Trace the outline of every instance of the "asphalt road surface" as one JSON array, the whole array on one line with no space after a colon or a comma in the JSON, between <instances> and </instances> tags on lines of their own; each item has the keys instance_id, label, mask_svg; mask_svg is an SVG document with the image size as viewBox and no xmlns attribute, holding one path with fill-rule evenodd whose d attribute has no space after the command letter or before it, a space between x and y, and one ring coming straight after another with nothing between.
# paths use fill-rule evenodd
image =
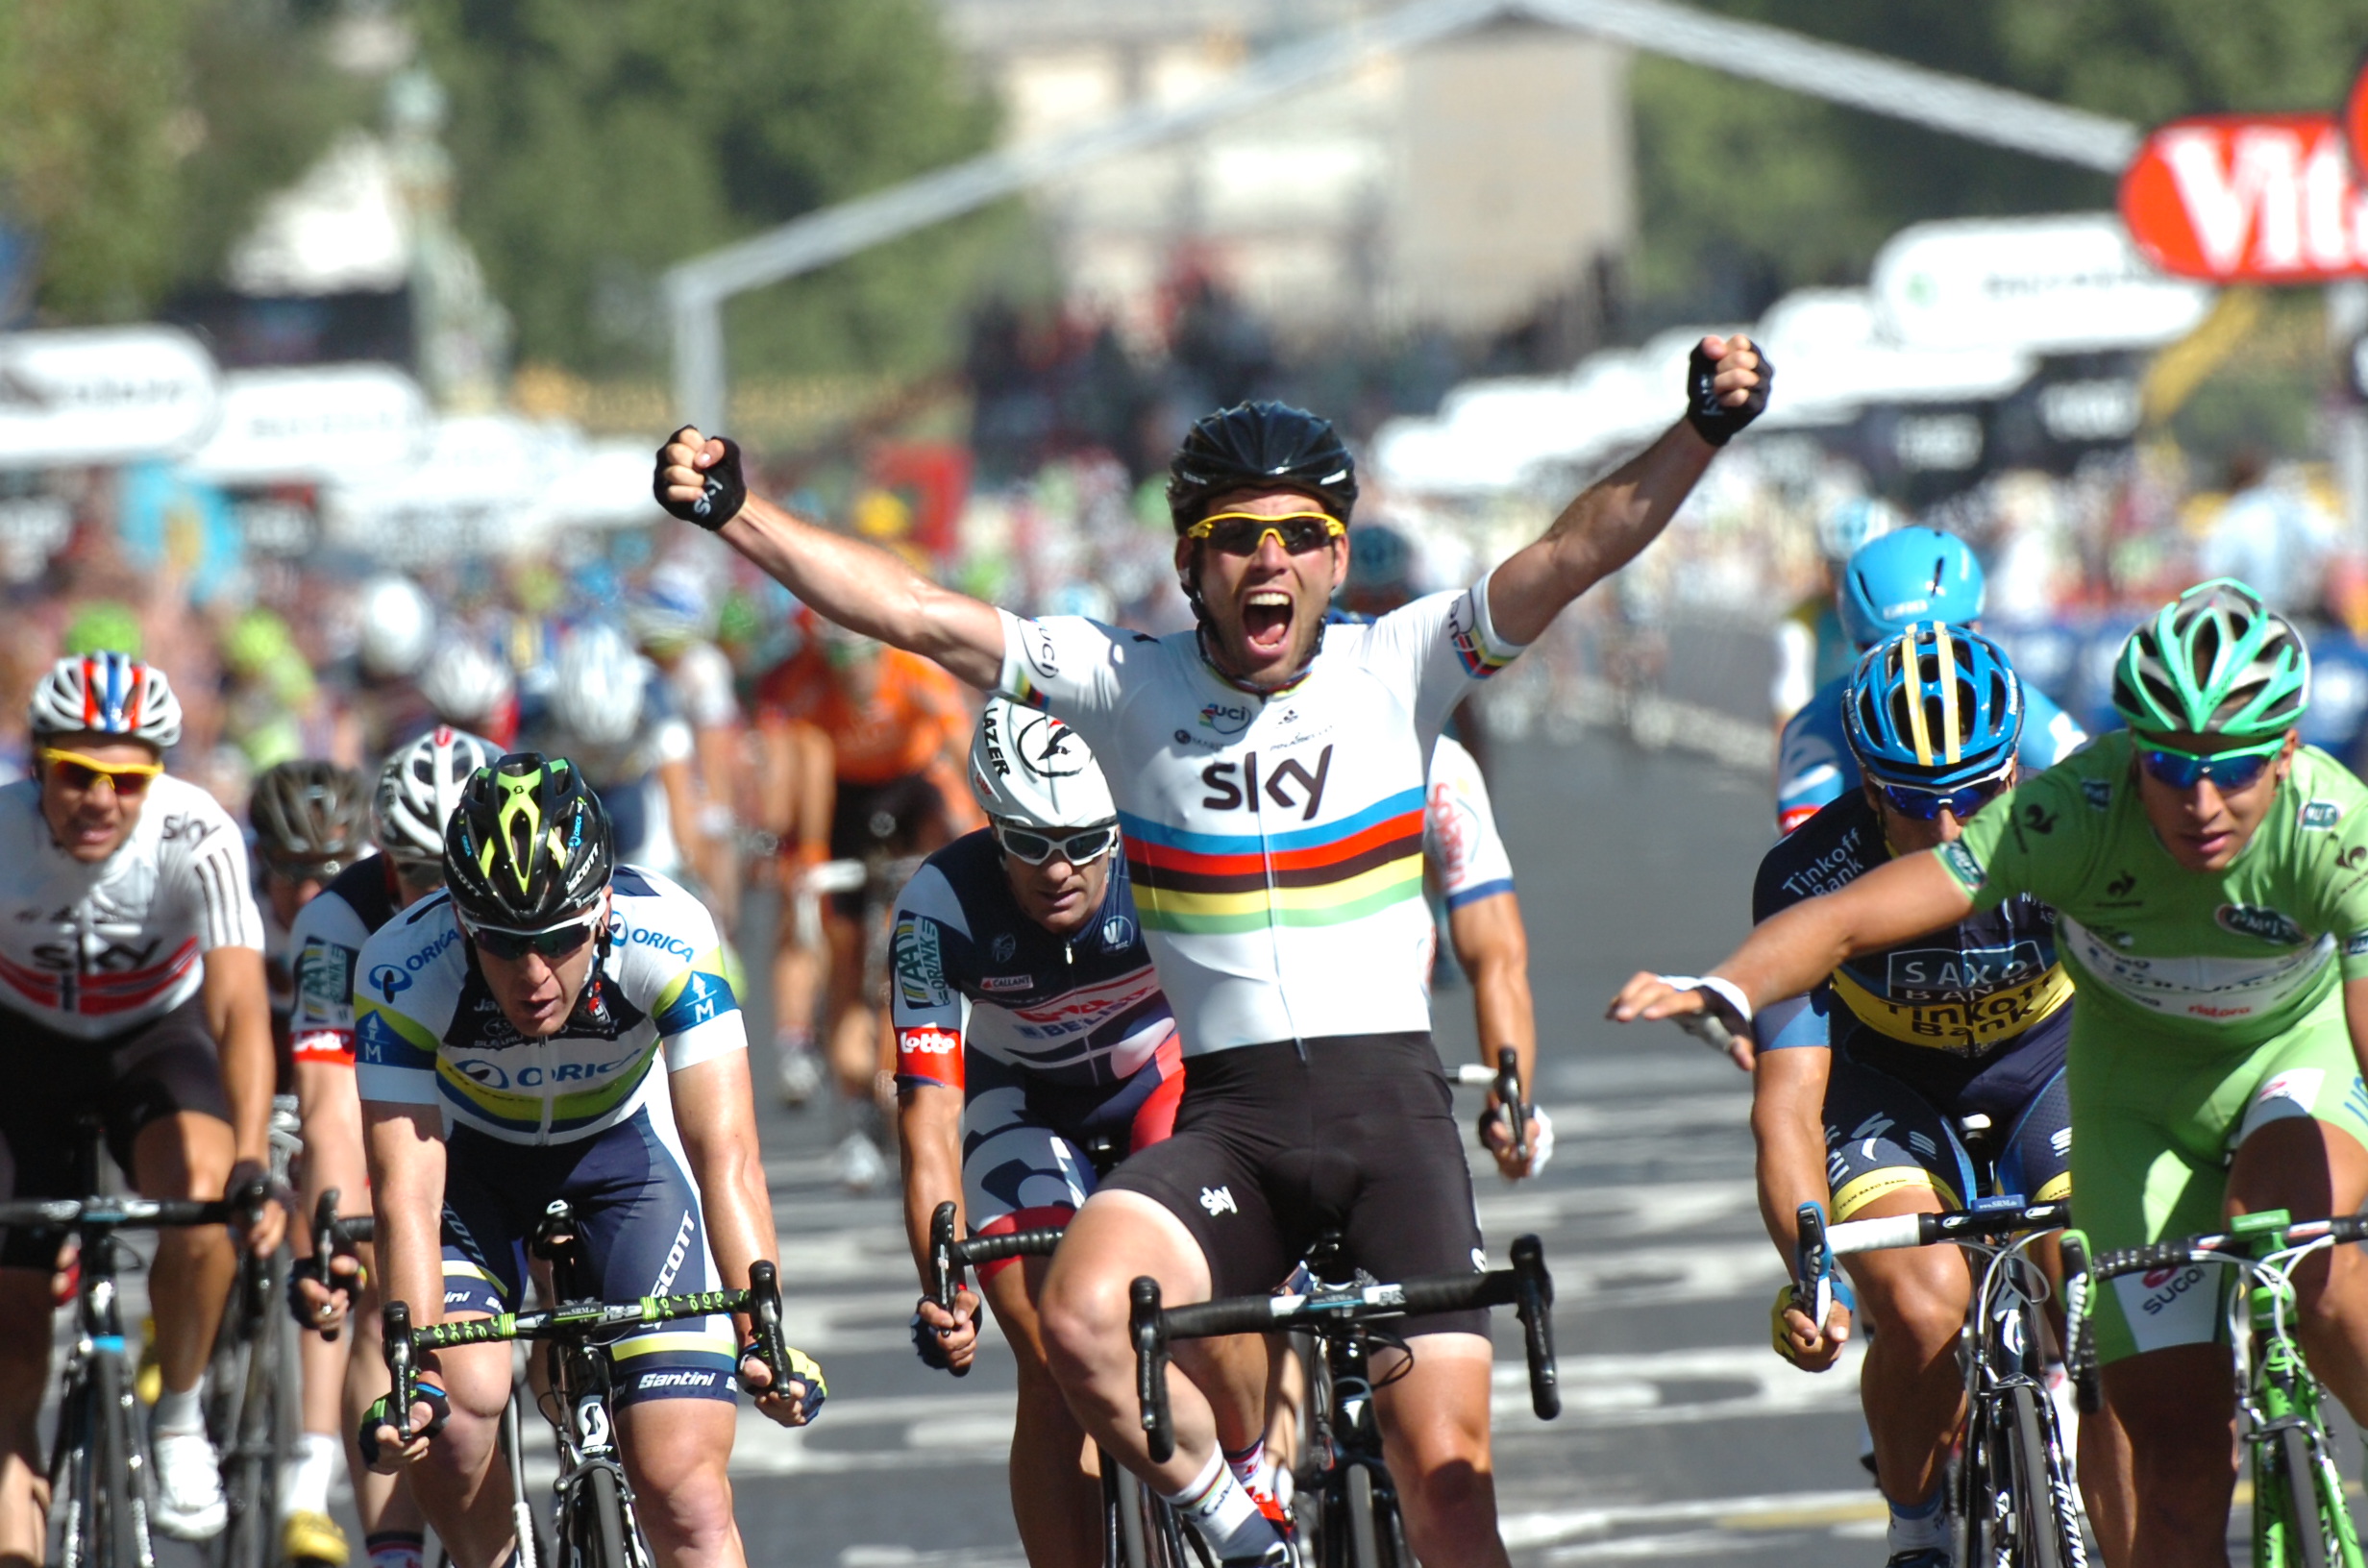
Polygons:
<instances>
[{"instance_id":1,"label":"asphalt road surface","mask_svg":"<svg viewBox=\"0 0 2368 1568\"><path fill-rule=\"evenodd\" d=\"M1746 928L1749 881L1770 835L1765 782L1675 751L1644 754L1608 736L1579 747L1500 746L1492 787L1528 921L1542 1047L1537 1097L1553 1113L1559 1144L1547 1174L1514 1188L1473 1161L1486 1238L1497 1256L1516 1234L1540 1233L1555 1278L1564 1415L1542 1424L1528 1409L1517 1326L1500 1311L1495 1438L1504 1535L1521 1565L1644 1559L1769 1565L1882 1562L1881 1508L1859 1464L1855 1370L1812 1377L1782 1364L1766 1347L1766 1306L1785 1271L1759 1226L1751 1181L1747 1080L1674 1027L1620 1029L1600 1020L1609 994L1636 968L1688 968L1715 961ZM826 1361L834 1393L809 1433L782 1433L747 1415L735 1459L740 1517L752 1557L859 1568L999 1568L1022 1560L1008 1507L1005 1465L1012 1371L999 1343L960 1384L917 1363L904 1334L916 1288L892 1195L849 1199L827 1185L823 1115L766 1109L765 1132L794 1340ZM1441 1047L1453 1060L1474 1059L1468 990L1438 996Z\"/></svg>"}]
</instances>

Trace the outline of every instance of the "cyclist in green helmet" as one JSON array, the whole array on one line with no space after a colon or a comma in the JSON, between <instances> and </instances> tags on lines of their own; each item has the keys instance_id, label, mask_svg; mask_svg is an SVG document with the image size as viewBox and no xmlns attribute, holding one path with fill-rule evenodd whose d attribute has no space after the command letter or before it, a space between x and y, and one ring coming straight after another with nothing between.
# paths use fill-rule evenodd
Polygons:
<instances>
[{"instance_id":1,"label":"cyclist in green helmet","mask_svg":"<svg viewBox=\"0 0 2368 1568\"><path fill-rule=\"evenodd\" d=\"M2299 1219L2360 1210L2368 1183L2368 786L2295 733L2308 698L2308 655L2297 631L2241 582L2217 578L2190 589L2132 633L2115 667L2114 704L2130 724L2015 787L1936 850L1904 857L1769 919L1704 981L1637 974L1613 1003L1615 1019L1667 1018L1715 1008L1739 1027L1749 1010L1805 991L1840 961L2027 894L2057 911L2060 951L2081 995L2068 1051L2073 1180L2083 1227L2106 1249L2213 1230L2229 1214L2285 1208ZM2193 1266L2117 1281L2096 1306L2106 1393L2133 1482L2131 1517L2095 1520L2109 1563L2221 1565L2233 1480L2232 1387L2215 1269ZM2368 1413L2368 1294L2359 1249L2339 1247L2300 1269L2301 1335L2312 1366L2357 1418Z\"/></svg>"}]
</instances>

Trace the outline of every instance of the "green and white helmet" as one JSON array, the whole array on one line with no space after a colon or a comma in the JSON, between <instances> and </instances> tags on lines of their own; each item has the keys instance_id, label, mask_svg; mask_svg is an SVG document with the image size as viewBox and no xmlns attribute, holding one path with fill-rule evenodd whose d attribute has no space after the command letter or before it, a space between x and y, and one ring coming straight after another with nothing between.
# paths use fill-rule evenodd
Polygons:
<instances>
[{"instance_id":1,"label":"green and white helmet","mask_svg":"<svg viewBox=\"0 0 2368 1568\"><path fill-rule=\"evenodd\" d=\"M2267 739L2297 723L2308 704L2309 668L2306 646L2293 625L2273 611L2245 583L2223 576L2191 587L2130 635L2115 662L2112 701L2133 729Z\"/></svg>"}]
</instances>

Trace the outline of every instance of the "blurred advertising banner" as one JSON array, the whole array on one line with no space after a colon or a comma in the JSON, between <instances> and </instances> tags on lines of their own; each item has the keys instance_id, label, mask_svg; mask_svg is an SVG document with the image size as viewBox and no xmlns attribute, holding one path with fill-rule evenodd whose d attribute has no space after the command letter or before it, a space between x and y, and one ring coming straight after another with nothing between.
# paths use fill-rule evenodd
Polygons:
<instances>
[{"instance_id":1,"label":"blurred advertising banner","mask_svg":"<svg viewBox=\"0 0 2368 1568\"><path fill-rule=\"evenodd\" d=\"M183 465L191 473L217 483L249 484L319 479L402 468L414 463L430 437L432 415L424 391L407 374L390 365L354 364L289 369L233 371L222 378L220 418L211 435Z\"/></svg>"},{"instance_id":2,"label":"blurred advertising banner","mask_svg":"<svg viewBox=\"0 0 2368 1568\"><path fill-rule=\"evenodd\" d=\"M1918 224L1898 232L1877 254L1869 282L1886 337L1916 349L2011 348L2041 355L2156 347L2183 338L2200 324L2211 306L2213 292L2202 283L2165 276L2143 258L2115 214L2096 211L2029 219L1965 220Z\"/></svg>"},{"instance_id":3,"label":"blurred advertising banner","mask_svg":"<svg viewBox=\"0 0 2368 1568\"><path fill-rule=\"evenodd\" d=\"M195 337L177 330L160 327L0 333L0 468L35 468L116 463L186 453L210 433L219 414L219 380L214 361Z\"/></svg>"},{"instance_id":4,"label":"blurred advertising banner","mask_svg":"<svg viewBox=\"0 0 2368 1568\"><path fill-rule=\"evenodd\" d=\"M2295 284L2368 276L2368 197L2356 181L2343 129L2331 114L2292 113L2261 115L2208 115L2174 121L2151 133L2121 180L2119 207L2132 239L2147 259L2169 274L2219 282Z\"/></svg>"}]
</instances>

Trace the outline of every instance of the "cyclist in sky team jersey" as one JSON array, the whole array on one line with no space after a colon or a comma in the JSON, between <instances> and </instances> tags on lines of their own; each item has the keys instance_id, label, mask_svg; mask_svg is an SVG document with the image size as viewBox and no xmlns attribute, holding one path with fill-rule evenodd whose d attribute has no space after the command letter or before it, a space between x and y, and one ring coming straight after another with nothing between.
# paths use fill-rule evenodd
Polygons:
<instances>
[{"instance_id":1,"label":"cyclist in sky team jersey","mask_svg":"<svg viewBox=\"0 0 2368 1568\"><path fill-rule=\"evenodd\" d=\"M1769 999L1800 993L1838 965L2028 894L2057 910L2060 947L2080 992L2068 1051L2074 1181L2083 1226L2098 1248L2124 1247L2217 1228L2228 1214L2285 1208L2299 1219L2359 1211L2368 1191L2368 789L2338 764L2295 738L2309 686L2306 652L2295 629L2239 583L2220 578L2192 588L2130 635L2115 665L2114 704L2132 728L2107 734L2064 763L2019 784L1932 852L1906 856L1774 917L1696 987L1640 972L1616 996L1615 1018L1672 1017L1714 1006L1737 1018ZM2216 1293L2207 1275L2183 1269L2167 1280L2122 1279L2096 1307L2108 1406L2134 1470L2131 1517L2096 1520L2109 1563L2222 1565L2233 1476L2232 1385ZM2340 1247L2299 1267L2300 1333L2313 1368L2356 1415L2368 1414L2368 1299L2359 1249Z\"/></svg>"},{"instance_id":2,"label":"cyclist in sky team jersey","mask_svg":"<svg viewBox=\"0 0 2368 1568\"><path fill-rule=\"evenodd\" d=\"M1186 1089L1174 1136L1129 1160L1081 1209L1047 1281L1043 1318L1055 1377L1089 1435L1172 1499L1225 1561L1275 1561L1288 1548L1223 1462L1206 1400L1183 1378L1172 1384L1179 1448L1170 1463L1151 1464L1137 1416L1127 1317L1129 1282L1149 1274L1174 1302L1271 1289L1322 1229L1340 1229L1347 1262L1387 1278L1475 1269L1483 1258L1452 1101L1430 1041L1422 956L1435 937L1420 894L1422 798L1430 744L1452 705L1545 628L1566 604L1650 543L1723 444L1764 406L1770 375L1747 340L1707 337L1688 365L1686 419L1573 502L1544 535L1467 591L1427 597L1368 626L1324 626L1323 611L1345 570L1354 465L1330 425L1279 404L1251 404L1207 415L1189 433L1170 471L1177 568L1199 625L1161 640L1067 617L1030 623L931 584L894 557L804 523L745 491L736 448L686 428L658 454L657 496L678 516L711 527L823 615L933 657L961 678L1053 712L1094 747L1115 793L1139 917L1186 1047ZM1377 1406L1414 1551L1436 1568L1502 1564L1487 1436L1491 1358L1484 1312L1416 1317Z\"/></svg>"},{"instance_id":3,"label":"cyclist in sky team jersey","mask_svg":"<svg viewBox=\"0 0 2368 1568\"><path fill-rule=\"evenodd\" d=\"M1800 1204L1828 1204L1834 1221L1958 1209L1994 1190L2044 1202L2068 1195L2071 1137L2062 1066L2073 1017L2072 988L2058 958L2054 912L2021 895L1994 909L1840 965L1809 994L1757 1012L1753 1116L1763 1217L1781 1254L1793 1258ZM1846 737L1865 781L1767 851L1753 890L1755 920L1848 883L1887 861L1957 839L1964 822L2016 780L2025 712L2020 683L2002 651L1980 634L1927 622L1883 643L1861 658L1845 694ZM1961 1423L1964 1383L1954 1353L1974 1284L1959 1249L1936 1247L1868 1253L1845 1261L1867 1317L1877 1326L1861 1380L1879 1483L1890 1507L1890 1568L1948 1568L1943 1475ZM1838 1302L1825 1325L1791 1307L1788 1285L1776 1302L1777 1350L1812 1371L1831 1367L1853 1325L1853 1309ZM2110 1459L2092 1451L2081 1473L2093 1492Z\"/></svg>"},{"instance_id":4,"label":"cyclist in sky team jersey","mask_svg":"<svg viewBox=\"0 0 2368 1568\"><path fill-rule=\"evenodd\" d=\"M1835 598L1840 627L1859 654L1917 622L1940 622L1970 628L1979 624L1986 587L1982 568L1970 550L1955 536L1925 527L1912 527L1883 533L1860 547L1844 565ZM1825 804L1848 794L1859 782L1857 761L1844 736L1842 693L1850 678L1847 665L1783 723L1779 744L1776 813L1780 832L1790 833ZM2033 772L2055 764L2087 740L2084 730L2042 693L2026 685L2022 693L2026 711L2021 763Z\"/></svg>"},{"instance_id":5,"label":"cyclist in sky team jersey","mask_svg":"<svg viewBox=\"0 0 2368 1568\"><path fill-rule=\"evenodd\" d=\"M162 672L117 652L61 658L37 686L30 708L35 775L0 790L0 1126L12 1197L80 1197L78 1112L101 1115L111 1154L147 1196L213 1199L266 1168L274 1067L260 919L251 894L248 855L236 824L209 794L163 772L161 756L181 739L182 710ZM162 1388L152 1417L159 1529L193 1541L218 1534L227 1517L216 1457L205 1432L200 1384L231 1283L234 1258L218 1227L160 1232L149 1276ZM0 1245L0 1556L41 1561L44 1537L37 1418L47 1387L58 1236L18 1226ZM284 1217L272 1203L246 1238L260 1253L276 1246Z\"/></svg>"},{"instance_id":6,"label":"cyclist in sky team jersey","mask_svg":"<svg viewBox=\"0 0 2368 1568\"><path fill-rule=\"evenodd\" d=\"M518 1311L526 1280L528 1243L552 1199L570 1201L588 1265L604 1300L745 1287L752 1262L776 1251L758 1148L741 1017L708 912L678 884L613 860L611 830L598 797L566 760L517 752L472 775L444 832L445 887L373 934L356 961L357 1055L383 1291L424 1323ZM632 1333L614 1342L618 1436L643 1527L661 1568L736 1568L745 1558L727 1473L734 1428L734 1373L756 1391L759 1409L785 1426L807 1420L826 1392L810 1361L780 1390L722 1315ZM457 1346L423 1360L423 1391L401 1443L381 1399L364 1417L366 1458L406 1465L429 1523L461 1568L496 1568L516 1547L506 1475L495 1461L500 1421L512 1388L508 1345ZM447 1402L449 1425L431 1425Z\"/></svg>"}]
</instances>

